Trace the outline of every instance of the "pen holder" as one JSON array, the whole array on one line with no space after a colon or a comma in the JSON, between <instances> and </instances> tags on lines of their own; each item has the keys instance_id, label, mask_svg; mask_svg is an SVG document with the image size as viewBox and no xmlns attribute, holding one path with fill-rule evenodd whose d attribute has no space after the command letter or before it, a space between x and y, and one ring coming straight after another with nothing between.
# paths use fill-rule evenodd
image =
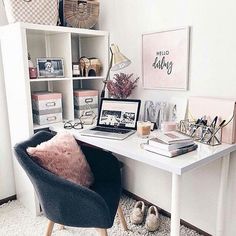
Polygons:
<instances>
[{"instance_id":1,"label":"pen holder","mask_svg":"<svg viewBox=\"0 0 236 236\"><path fill-rule=\"evenodd\" d=\"M196 141L209 145L214 146L221 144L222 138L222 128L214 128L214 127L201 124L197 124L194 122L187 120L181 120L177 126L177 130L182 133L191 137Z\"/></svg>"}]
</instances>

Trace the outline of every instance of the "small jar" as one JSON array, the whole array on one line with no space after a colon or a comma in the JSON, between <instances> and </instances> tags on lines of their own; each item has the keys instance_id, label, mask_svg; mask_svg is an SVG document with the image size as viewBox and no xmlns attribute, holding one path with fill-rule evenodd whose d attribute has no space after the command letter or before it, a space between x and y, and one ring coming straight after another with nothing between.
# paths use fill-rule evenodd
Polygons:
<instances>
[{"instance_id":1,"label":"small jar","mask_svg":"<svg viewBox=\"0 0 236 236\"><path fill-rule=\"evenodd\" d=\"M37 77L37 68L33 67L30 67L29 70L29 75L30 79L36 79Z\"/></svg>"},{"instance_id":2,"label":"small jar","mask_svg":"<svg viewBox=\"0 0 236 236\"><path fill-rule=\"evenodd\" d=\"M73 62L72 65L72 73L73 77L79 77L80 75L80 66L79 62Z\"/></svg>"}]
</instances>

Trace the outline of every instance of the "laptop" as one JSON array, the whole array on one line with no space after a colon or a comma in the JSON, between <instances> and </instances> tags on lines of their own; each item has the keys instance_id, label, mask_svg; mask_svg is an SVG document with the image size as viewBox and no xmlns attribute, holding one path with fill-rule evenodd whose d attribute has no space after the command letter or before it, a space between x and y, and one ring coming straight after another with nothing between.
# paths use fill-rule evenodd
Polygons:
<instances>
[{"instance_id":1,"label":"laptop","mask_svg":"<svg viewBox=\"0 0 236 236\"><path fill-rule=\"evenodd\" d=\"M122 140L126 138L132 134L136 131L137 122L139 115L141 101L134 99L118 99L102 98L100 108L98 113L97 126L87 130L83 130L80 134L86 136L99 137L113 139Z\"/></svg>"}]
</instances>

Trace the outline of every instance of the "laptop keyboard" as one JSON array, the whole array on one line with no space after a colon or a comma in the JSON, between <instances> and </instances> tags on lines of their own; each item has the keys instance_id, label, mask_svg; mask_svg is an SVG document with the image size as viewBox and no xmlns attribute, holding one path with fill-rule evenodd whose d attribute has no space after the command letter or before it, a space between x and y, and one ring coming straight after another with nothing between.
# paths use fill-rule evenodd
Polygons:
<instances>
[{"instance_id":1,"label":"laptop keyboard","mask_svg":"<svg viewBox=\"0 0 236 236\"><path fill-rule=\"evenodd\" d=\"M130 132L130 130L124 129L111 128L103 127L96 127L91 129L93 130L106 132L117 133L124 134Z\"/></svg>"}]
</instances>

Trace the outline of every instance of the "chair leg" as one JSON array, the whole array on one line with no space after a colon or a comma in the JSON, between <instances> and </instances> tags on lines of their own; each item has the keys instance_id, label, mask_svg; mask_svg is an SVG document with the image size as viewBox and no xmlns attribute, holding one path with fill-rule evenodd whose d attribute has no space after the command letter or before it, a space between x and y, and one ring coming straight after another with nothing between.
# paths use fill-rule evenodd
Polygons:
<instances>
[{"instance_id":1,"label":"chair leg","mask_svg":"<svg viewBox=\"0 0 236 236\"><path fill-rule=\"evenodd\" d=\"M97 230L100 236L108 236L107 229L96 228L98 229L95 230Z\"/></svg>"},{"instance_id":2,"label":"chair leg","mask_svg":"<svg viewBox=\"0 0 236 236\"><path fill-rule=\"evenodd\" d=\"M126 221L122 210L120 204L119 204L117 212L121 223L124 230L127 231L128 231L128 229Z\"/></svg>"},{"instance_id":3,"label":"chair leg","mask_svg":"<svg viewBox=\"0 0 236 236\"><path fill-rule=\"evenodd\" d=\"M48 222L46 233L45 236L51 236L54 225L54 221L53 223L50 219Z\"/></svg>"}]
</instances>

